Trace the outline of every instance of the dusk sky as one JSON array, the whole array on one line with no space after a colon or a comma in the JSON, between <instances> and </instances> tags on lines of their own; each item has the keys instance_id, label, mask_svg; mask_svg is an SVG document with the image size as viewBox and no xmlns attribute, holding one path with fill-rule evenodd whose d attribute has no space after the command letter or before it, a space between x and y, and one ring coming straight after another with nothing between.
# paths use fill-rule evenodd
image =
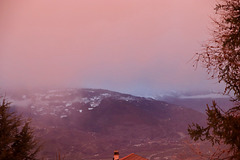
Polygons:
<instances>
[{"instance_id":1,"label":"dusk sky","mask_svg":"<svg viewBox=\"0 0 240 160\"><path fill-rule=\"evenodd\" d=\"M31 87L51 87L55 88L70 87L79 87L102 88L141 95L160 93L173 90L180 91L203 90L218 90L220 87L216 80L210 81L205 71L199 67L196 71L192 66L193 62L191 60L195 53L201 51L201 45L209 36L209 29L211 25L210 16L214 15L214 0L16 0L0 0L0 84L0 88Z\"/></svg>"}]
</instances>

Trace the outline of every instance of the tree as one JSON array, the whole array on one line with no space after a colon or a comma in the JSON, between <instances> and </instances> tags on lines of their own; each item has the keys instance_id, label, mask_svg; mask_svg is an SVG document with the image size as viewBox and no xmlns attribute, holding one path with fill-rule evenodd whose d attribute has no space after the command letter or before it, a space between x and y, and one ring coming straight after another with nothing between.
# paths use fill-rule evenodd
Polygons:
<instances>
[{"instance_id":1,"label":"tree","mask_svg":"<svg viewBox=\"0 0 240 160\"><path fill-rule=\"evenodd\" d=\"M206 111L207 115L207 126L201 126L195 123L189 126L188 130L190 137L194 140L210 141L214 145L224 145L224 149L220 150L221 151L213 156L212 155L212 159L230 159L228 160L240 159L240 0L219 0L215 7L216 13L216 17L213 19L214 27L212 31L211 39L207 43L203 45L203 51L197 54L196 64L201 63L203 67L207 69L207 73L213 78L217 78L219 82L223 82L226 84L224 93L227 94L233 93L232 99L235 103L234 107L225 112L214 102L213 102L212 106L208 106Z\"/></svg>"},{"instance_id":2,"label":"tree","mask_svg":"<svg viewBox=\"0 0 240 160\"><path fill-rule=\"evenodd\" d=\"M24 120L14 112L10 112L10 103L6 101L5 97L1 102L0 107L0 159L3 160L33 160L37 159L36 156L40 148L36 139L34 136L33 130L31 129L29 120L24 122Z\"/></svg>"}]
</instances>

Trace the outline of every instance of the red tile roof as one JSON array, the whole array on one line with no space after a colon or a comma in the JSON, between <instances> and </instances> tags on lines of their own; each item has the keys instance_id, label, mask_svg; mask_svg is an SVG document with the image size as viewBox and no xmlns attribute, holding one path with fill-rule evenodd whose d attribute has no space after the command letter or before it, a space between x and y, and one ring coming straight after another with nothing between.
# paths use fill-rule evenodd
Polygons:
<instances>
[{"instance_id":1,"label":"red tile roof","mask_svg":"<svg viewBox=\"0 0 240 160\"><path fill-rule=\"evenodd\" d=\"M131 153L131 154L127 156L120 159L121 160L149 160L145 158L144 158L133 153Z\"/></svg>"}]
</instances>

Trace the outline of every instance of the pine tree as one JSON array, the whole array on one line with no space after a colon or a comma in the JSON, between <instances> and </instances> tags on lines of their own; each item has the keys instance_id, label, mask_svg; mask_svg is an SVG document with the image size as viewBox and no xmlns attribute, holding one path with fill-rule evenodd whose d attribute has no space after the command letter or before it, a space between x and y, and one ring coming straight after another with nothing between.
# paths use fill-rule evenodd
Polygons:
<instances>
[{"instance_id":1,"label":"pine tree","mask_svg":"<svg viewBox=\"0 0 240 160\"><path fill-rule=\"evenodd\" d=\"M13 112L10 112L10 103L6 101L5 97L1 102L0 107L0 160L36 160L37 158L36 159L37 154L40 149L40 147L34 135L33 131L30 126L30 120L26 121L23 120L22 117Z\"/></svg>"},{"instance_id":2,"label":"pine tree","mask_svg":"<svg viewBox=\"0 0 240 160\"><path fill-rule=\"evenodd\" d=\"M234 96L232 98L235 103L235 106L227 111L223 111L213 100L212 106L208 106L206 111L207 115L207 126L201 126L195 123L189 126L188 131L189 134L193 140L198 141L198 140L207 141L211 142L213 146L216 145L220 145L221 146L218 151L213 154L209 159L228 160L240 160L240 0L218 0L219 2L216 6L216 11L217 17L213 21L215 25L212 34L212 38L204 46L203 52L198 54L196 61L198 65L199 61L207 70L208 74L210 74L212 78L217 78L219 82L224 82L226 85L224 93L228 94L232 92Z\"/></svg>"}]
</instances>

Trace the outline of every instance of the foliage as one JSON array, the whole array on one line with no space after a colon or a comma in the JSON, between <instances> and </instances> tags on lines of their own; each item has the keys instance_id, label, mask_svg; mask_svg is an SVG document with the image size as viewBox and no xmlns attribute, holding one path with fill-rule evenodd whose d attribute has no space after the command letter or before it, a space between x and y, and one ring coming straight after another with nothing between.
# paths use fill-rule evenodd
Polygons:
<instances>
[{"instance_id":1,"label":"foliage","mask_svg":"<svg viewBox=\"0 0 240 160\"><path fill-rule=\"evenodd\" d=\"M235 102L235 107L232 108L225 112L214 102L211 107L207 106L206 112L208 117L206 126L201 126L198 124L193 123L193 124L189 126L188 131L189 134L194 141L198 141L198 140L211 142L213 146L216 145L221 145L223 149L220 150L219 153L215 154L209 159L230 159L228 160L240 159L240 0L219 0L219 1L215 8L217 17L213 19L214 25L214 29L212 32L212 38L204 46L203 52L199 53L196 60L196 64L201 63L207 70L208 74L210 74L212 78L217 78L219 82L224 82L226 85L225 90L225 94L233 93L233 99Z\"/></svg>"},{"instance_id":2,"label":"foliage","mask_svg":"<svg viewBox=\"0 0 240 160\"><path fill-rule=\"evenodd\" d=\"M30 122L29 120L25 122L24 122L22 118L14 113L15 112L10 112L10 103L5 101L7 99L3 99L1 104L0 105L0 159L3 160L33 160L37 159L36 156L40 148L38 145L37 141L34 136L33 131L30 126Z\"/></svg>"},{"instance_id":3,"label":"foliage","mask_svg":"<svg viewBox=\"0 0 240 160\"><path fill-rule=\"evenodd\" d=\"M203 141L209 141L214 145L219 145L224 144L228 146L227 150L226 147L219 148L220 153L215 153L216 156L212 159L240 159L240 117L239 115L240 111L238 107L237 108L233 108L225 112L218 108L218 107L214 100L213 103L211 107L207 106L207 111L206 109L207 117L207 127L203 127L198 124L194 124L194 123L190 126L189 127L188 132L193 140L196 141L200 140Z\"/></svg>"}]
</instances>

